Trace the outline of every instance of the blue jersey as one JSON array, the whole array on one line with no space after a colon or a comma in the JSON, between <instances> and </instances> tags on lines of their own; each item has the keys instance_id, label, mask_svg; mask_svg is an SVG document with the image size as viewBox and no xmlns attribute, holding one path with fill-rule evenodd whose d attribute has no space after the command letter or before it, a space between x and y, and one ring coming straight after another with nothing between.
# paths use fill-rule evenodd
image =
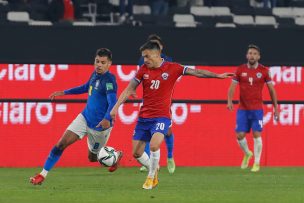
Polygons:
<instances>
[{"instance_id":1,"label":"blue jersey","mask_svg":"<svg viewBox=\"0 0 304 203\"><path fill-rule=\"evenodd\" d=\"M171 57L166 56L165 54L161 53L161 58L165 59L164 60L164 61L171 62L173 61ZM138 62L138 65L141 66L144 64L144 59L145 58L141 57Z\"/></svg>"},{"instance_id":2,"label":"blue jersey","mask_svg":"<svg viewBox=\"0 0 304 203\"><path fill-rule=\"evenodd\" d=\"M66 95L71 94L82 94L88 92L88 97L86 106L82 113L87 122L87 126L92 129L100 131L105 130L100 127L96 129L97 124L104 119L110 120L112 126L112 120L110 116L110 112L115 104L117 99L117 85L115 76L108 71L103 74L98 74L95 72L92 74L88 82L83 85L63 91Z\"/></svg>"}]
</instances>

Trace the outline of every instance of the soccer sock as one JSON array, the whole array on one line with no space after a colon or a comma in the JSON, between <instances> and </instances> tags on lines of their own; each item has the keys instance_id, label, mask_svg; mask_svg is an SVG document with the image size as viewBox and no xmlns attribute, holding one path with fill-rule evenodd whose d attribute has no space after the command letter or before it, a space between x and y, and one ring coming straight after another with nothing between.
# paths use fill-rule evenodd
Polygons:
<instances>
[{"instance_id":1,"label":"soccer sock","mask_svg":"<svg viewBox=\"0 0 304 203\"><path fill-rule=\"evenodd\" d=\"M160 149L156 151L155 152L151 151L150 161L150 165L148 177L153 178L154 178L156 171L159 165L160 155Z\"/></svg>"},{"instance_id":2,"label":"soccer sock","mask_svg":"<svg viewBox=\"0 0 304 203\"><path fill-rule=\"evenodd\" d=\"M165 141L167 148L167 158L173 158L173 154L174 142L174 137L173 132L170 136L166 135L168 136L165 136Z\"/></svg>"},{"instance_id":3,"label":"soccer sock","mask_svg":"<svg viewBox=\"0 0 304 203\"><path fill-rule=\"evenodd\" d=\"M146 142L145 151L145 152L150 158L150 143L148 142Z\"/></svg>"},{"instance_id":4,"label":"soccer sock","mask_svg":"<svg viewBox=\"0 0 304 203\"><path fill-rule=\"evenodd\" d=\"M137 161L142 165L149 169L150 161L150 159L148 155L144 152L141 157L137 158Z\"/></svg>"},{"instance_id":5,"label":"soccer sock","mask_svg":"<svg viewBox=\"0 0 304 203\"><path fill-rule=\"evenodd\" d=\"M241 139L243 140L238 140L238 142L242 150L246 155L249 154L249 150L246 138Z\"/></svg>"},{"instance_id":6,"label":"soccer sock","mask_svg":"<svg viewBox=\"0 0 304 203\"><path fill-rule=\"evenodd\" d=\"M262 138L260 137L256 138L254 138L254 154L255 158L254 163L256 164L260 164L260 160L262 151Z\"/></svg>"},{"instance_id":7,"label":"soccer sock","mask_svg":"<svg viewBox=\"0 0 304 203\"><path fill-rule=\"evenodd\" d=\"M56 163L59 159L61 156L63 152L63 150L61 150L55 146L54 146L49 155L44 165L42 172L40 174L44 176L45 178L46 176L48 171L51 170Z\"/></svg>"},{"instance_id":8,"label":"soccer sock","mask_svg":"<svg viewBox=\"0 0 304 203\"><path fill-rule=\"evenodd\" d=\"M44 169L39 173L44 177L46 177L48 173L48 171Z\"/></svg>"}]
</instances>

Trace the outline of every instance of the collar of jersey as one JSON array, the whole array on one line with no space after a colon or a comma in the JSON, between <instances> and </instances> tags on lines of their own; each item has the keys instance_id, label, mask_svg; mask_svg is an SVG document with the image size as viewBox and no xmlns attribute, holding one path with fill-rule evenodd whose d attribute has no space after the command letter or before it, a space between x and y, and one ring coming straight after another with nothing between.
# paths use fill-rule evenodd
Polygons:
<instances>
[{"instance_id":1,"label":"collar of jersey","mask_svg":"<svg viewBox=\"0 0 304 203\"><path fill-rule=\"evenodd\" d=\"M95 75L96 77L101 78L105 76L110 72L108 71L107 71L103 74L98 74L95 70Z\"/></svg>"}]
</instances>

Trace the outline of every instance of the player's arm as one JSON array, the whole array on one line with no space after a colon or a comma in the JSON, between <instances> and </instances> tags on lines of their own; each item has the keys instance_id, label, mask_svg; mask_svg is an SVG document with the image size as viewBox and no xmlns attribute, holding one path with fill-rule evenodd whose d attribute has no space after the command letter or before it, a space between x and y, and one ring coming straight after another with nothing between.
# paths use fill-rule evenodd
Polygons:
<instances>
[{"instance_id":1,"label":"player's arm","mask_svg":"<svg viewBox=\"0 0 304 203\"><path fill-rule=\"evenodd\" d=\"M56 91L52 93L49 97L52 101L55 97L59 96L75 94L82 94L88 92L89 84L89 82L86 83L86 84L73 88L67 90L61 91Z\"/></svg>"},{"instance_id":2,"label":"player's arm","mask_svg":"<svg viewBox=\"0 0 304 203\"><path fill-rule=\"evenodd\" d=\"M110 127L111 125L110 121L111 121L110 111L111 111L115 104L117 100L117 94L113 92L109 93L107 95L108 108L106 113L102 121L100 122L99 123L96 127L100 127L100 126L104 129L106 129Z\"/></svg>"},{"instance_id":3,"label":"player's arm","mask_svg":"<svg viewBox=\"0 0 304 203\"><path fill-rule=\"evenodd\" d=\"M270 96L274 107L274 117L277 122L279 119L279 113L278 108L277 97L276 92L272 83L273 82L267 82L267 85Z\"/></svg>"},{"instance_id":4,"label":"player's arm","mask_svg":"<svg viewBox=\"0 0 304 203\"><path fill-rule=\"evenodd\" d=\"M112 109L110 113L111 118L114 120L115 120L116 115L118 111L119 106L125 102L129 97L130 95L136 91L136 89L140 83L141 82L136 80L138 79L134 79L132 80L131 80L127 87L124 90L120 95L116 103Z\"/></svg>"},{"instance_id":5,"label":"player's arm","mask_svg":"<svg viewBox=\"0 0 304 203\"><path fill-rule=\"evenodd\" d=\"M228 73L218 74L210 71L199 69L195 69L187 68L184 73L184 75L189 75L194 76L200 78L212 78L223 79L228 78L235 75L233 74L235 73Z\"/></svg>"},{"instance_id":6,"label":"player's arm","mask_svg":"<svg viewBox=\"0 0 304 203\"><path fill-rule=\"evenodd\" d=\"M227 106L227 109L231 111L233 110L233 102L232 102L235 90L238 83L239 82L237 82L233 80L232 80L231 84L228 90Z\"/></svg>"}]
</instances>

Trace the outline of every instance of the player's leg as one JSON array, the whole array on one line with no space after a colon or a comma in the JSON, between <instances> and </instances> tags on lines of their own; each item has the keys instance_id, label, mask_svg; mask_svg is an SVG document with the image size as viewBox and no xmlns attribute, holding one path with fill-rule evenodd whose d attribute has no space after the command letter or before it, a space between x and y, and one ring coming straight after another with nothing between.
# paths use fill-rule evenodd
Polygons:
<instances>
[{"instance_id":1,"label":"player's leg","mask_svg":"<svg viewBox=\"0 0 304 203\"><path fill-rule=\"evenodd\" d=\"M150 159L149 157L144 151L146 143L145 141L139 140L134 140L133 138L132 143L132 154L135 159L143 166L149 169Z\"/></svg>"},{"instance_id":2,"label":"player's leg","mask_svg":"<svg viewBox=\"0 0 304 203\"><path fill-rule=\"evenodd\" d=\"M160 156L160 146L162 142L164 139L164 134L159 132L157 132L153 134L150 142L150 151L151 149L150 156L150 163L149 172L145 182L143 185L143 189L151 189L157 186L158 182L158 175Z\"/></svg>"},{"instance_id":3,"label":"player's leg","mask_svg":"<svg viewBox=\"0 0 304 203\"><path fill-rule=\"evenodd\" d=\"M255 131L253 132L254 142L254 164L251 170L252 172L256 172L260 170L260 162L262 151L262 143L261 132Z\"/></svg>"},{"instance_id":4,"label":"player's leg","mask_svg":"<svg viewBox=\"0 0 304 203\"><path fill-rule=\"evenodd\" d=\"M105 146L108 141L110 137L110 132L111 134L112 127L102 131L97 131L89 128L88 131L88 135L87 139L88 149L89 153L88 154L89 161L93 162L97 161L97 155L101 148ZM121 151L117 151L118 156L116 161L115 164L108 168L109 173L110 172L113 172L117 170L118 167L121 159L123 155L123 152Z\"/></svg>"},{"instance_id":5,"label":"player's leg","mask_svg":"<svg viewBox=\"0 0 304 203\"><path fill-rule=\"evenodd\" d=\"M241 167L242 169L246 169L248 167L250 159L251 159L253 155L251 151L249 149L246 138L246 133L250 131L250 129L248 117L248 112L245 110L238 110L237 113L236 127L235 132L236 130L237 140L239 145L244 154L243 161L242 159Z\"/></svg>"},{"instance_id":6,"label":"player's leg","mask_svg":"<svg viewBox=\"0 0 304 203\"><path fill-rule=\"evenodd\" d=\"M48 173L54 166L60 158L64 150L65 149L70 145L77 141L79 138L79 136L73 132L69 130L67 130L55 146L51 150L47 159L45 162L43 169L40 173L35 176L30 178L30 182L34 185L39 185L43 182L46 177Z\"/></svg>"},{"instance_id":7,"label":"player's leg","mask_svg":"<svg viewBox=\"0 0 304 203\"><path fill-rule=\"evenodd\" d=\"M251 170L252 172L256 172L260 170L260 162L262 151L262 141L261 134L263 126L263 110L255 110L251 113L253 113L253 117L252 126L254 141L254 164Z\"/></svg>"},{"instance_id":8,"label":"player's leg","mask_svg":"<svg viewBox=\"0 0 304 203\"><path fill-rule=\"evenodd\" d=\"M107 142L110 136L110 135L112 128L102 131L98 131L88 128L87 140L88 150L88 158L90 162L96 162L97 160L97 155L101 148L106 145Z\"/></svg>"},{"instance_id":9,"label":"player's leg","mask_svg":"<svg viewBox=\"0 0 304 203\"><path fill-rule=\"evenodd\" d=\"M149 125L150 132L152 136L150 142L150 151L151 149L150 156L150 163L149 172L146 180L143 186L144 189L151 189L157 186L158 184L158 172L159 168L160 152L160 146L164 139L164 135L167 134L168 130L171 125L171 120L167 118L156 118L153 120L153 124Z\"/></svg>"},{"instance_id":10,"label":"player's leg","mask_svg":"<svg viewBox=\"0 0 304 203\"><path fill-rule=\"evenodd\" d=\"M144 122L138 121L137 123L134 131L132 144L133 148L132 153L134 158L143 166L148 169L149 168L150 160L149 156L148 155L145 151L146 142L149 142L151 138L151 135L149 131L147 129L150 127Z\"/></svg>"},{"instance_id":11,"label":"player's leg","mask_svg":"<svg viewBox=\"0 0 304 203\"><path fill-rule=\"evenodd\" d=\"M73 121L69 126L61 138L58 142L52 149L44 165L43 169L40 174L30 178L30 182L35 185L40 184L43 182L49 171L50 171L60 158L63 152L67 147L75 142L85 136L86 132L86 122L82 114L79 114Z\"/></svg>"},{"instance_id":12,"label":"player's leg","mask_svg":"<svg viewBox=\"0 0 304 203\"><path fill-rule=\"evenodd\" d=\"M148 176L152 178L154 178L155 172L156 172L159 165L160 155L160 148L162 141L163 143L164 138L164 134L160 133L161 132L157 132L153 134L150 143L151 154L150 157L150 165L149 172Z\"/></svg>"},{"instance_id":13,"label":"player's leg","mask_svg":"<svg viewBox=\"0 0 304 203\"><path fill-rule=\"evenodd\" d=\"M175 171L175 163L173 157L174 141L174 136L172 131L172 127L170 127L168 131L168 132L165 137L165 141L167 149L167 168L169 172L169 173L173 174Z\"/></svg>"},{"instance_id":14,"label":"player's leg","mask_svg":"<svg viewBox=\"0 0 304 203\"><path fill-rule=\"evenodd\" d=\"M144 151L148 156L149 158L150 154L150 142L146 142L145 146L145 150ZM144 172L148 171L148 168L143 165L140 167L140 171L143 172Z\"/></svg>"}]
</instances>

